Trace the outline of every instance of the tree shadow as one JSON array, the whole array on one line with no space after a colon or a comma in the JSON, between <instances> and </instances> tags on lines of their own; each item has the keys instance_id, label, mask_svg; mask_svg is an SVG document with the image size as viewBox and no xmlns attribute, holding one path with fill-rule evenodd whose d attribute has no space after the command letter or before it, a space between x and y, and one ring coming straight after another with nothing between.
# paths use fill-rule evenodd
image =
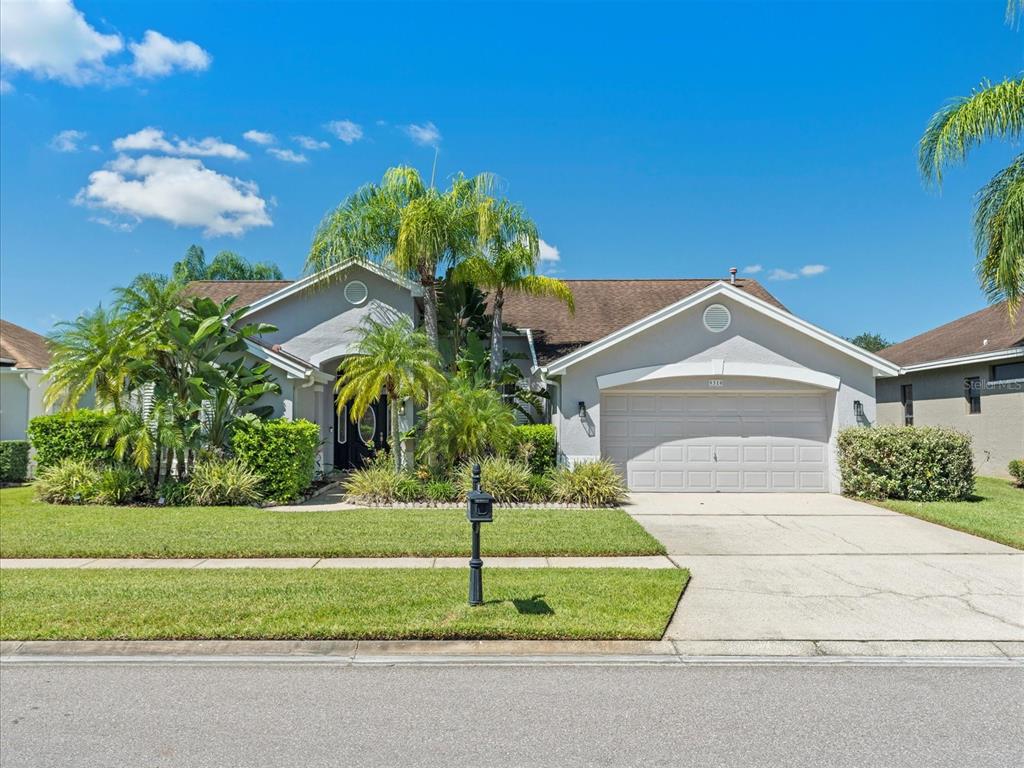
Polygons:
<instances>
[{"instance_id":1,"label":"tree shadow","mask_svg":"<svg viewBox=\"0 0 1024 768\"><path fill-rule=\"evenodd\" d=\"M555 615L553 610L544 598L545 596L541 594L532 596L528 598L513 598L511 601L520 615Z\"/></svg>"}]
</instances>

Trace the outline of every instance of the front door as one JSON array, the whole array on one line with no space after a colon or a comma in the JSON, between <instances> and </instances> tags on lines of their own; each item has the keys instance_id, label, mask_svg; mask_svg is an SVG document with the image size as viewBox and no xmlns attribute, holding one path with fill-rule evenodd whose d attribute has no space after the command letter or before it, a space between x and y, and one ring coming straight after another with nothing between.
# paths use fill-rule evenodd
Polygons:
<instances>
[{"instance_id":1,"label":"front door","mask_svg":"<svg viewBox=\"0 0 1024 768\"><path fill-rule=\"evenodd\" d=\"M379 449L386 447L388 410L386 397L382 396L373 403L356 423L351 422L347 406L343 407L340 412L336 409L334 459L334 466L340 469L361 467L370 456Z\"/></svg>"}]
</instances>

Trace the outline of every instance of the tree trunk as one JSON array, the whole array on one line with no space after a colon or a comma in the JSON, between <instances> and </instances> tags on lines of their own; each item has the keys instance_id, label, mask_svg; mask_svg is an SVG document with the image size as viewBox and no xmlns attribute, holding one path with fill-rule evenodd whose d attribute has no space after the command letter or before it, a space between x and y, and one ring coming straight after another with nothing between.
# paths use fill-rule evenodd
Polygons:
<instances>
[{"instance_id":1,"label":"tree trunk","mask_svg":"<svg viewBox=\"0 0 1024 768\"><path fill-rule=\"evenodd\" d=\"M423 275L421 281L424 291L424 323L427 336L433 348L439 351L438 328L438 311L436 285L436 279L432 276Z\"/></svg>"},{"instance_id":2,"label":"tree trunk","mask_svg":"<svg viewBox=\"0 0 1024 768\"><path fill-rule=\"evenodd\" d=\"M391 419L391 447L395 464L396 471L400 472L402 468L401 441L400 437L401 433L399 421L399 400L395 393L388 391L388 407L390 411Z\"/></svg>"},{"instance_id":3,"label":"tree trunk","mask_svg":"<svg viewBox=\"0 0 1024 768\"><path fill-rule=\"evenodd\" d=\"M492 385L497 382L498 374L503 364L503 339L502 330L503 292L500 288L495 291L494 299L491 342L490 372Z\"/></svg>"}]
</instances>

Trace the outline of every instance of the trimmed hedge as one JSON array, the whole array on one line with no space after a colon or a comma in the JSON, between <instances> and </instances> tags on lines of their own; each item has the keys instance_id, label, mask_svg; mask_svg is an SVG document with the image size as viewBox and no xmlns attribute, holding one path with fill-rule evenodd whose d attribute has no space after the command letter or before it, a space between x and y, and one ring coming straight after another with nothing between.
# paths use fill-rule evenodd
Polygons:
<instances>
[{"instance_id":1,"label":"trimmed hedge","mask_svg":"<svg viewBox=\"0 0 1024 768\"><path fill-rule=\"evenodd\" d=\"M35 453L35 461L40 470L56 465L67 459L77 459L100 463L112 462L112 450L98 443L98 434L107 422L107 416L101 412L82 408L72 412L41 416L31 419L28 426L28 436Z\"/></svg>"},{"instance_id":2,"label":"trimmed hedge","mask_svg":"<svg viewBox=\"0 0 1024 768\"><path fill-rule=\"evenodd\" d=\"M973 495L974 473L971 439L965 434L943 427L884 426L847 428L838 434L839 465L844 493L854 496L878 499L903 499L919 501L964 500Z\"/></svg>"},{"instance_id":3,"label":"trimmed hedge","mask_svg":"<svg viewBox=\"0 0 1024 768\"><path fill-rule=\"evenodd\" d=\"M1009 472L1016 482L1017 486L1024 487L1024 459L1010 461L1008 467Z\"/></svg>"},{"instance_id":4,"label":"trimmed hedge","mask_svg":"<svg viewBox=\"0 0 1024 768\"><path fill-rule=\"evenodd\" d=\"M527 424L514 427L512 443L512 454L517 457L524 452L529 454L528 462L532 473L540 476L556 468L556 435L554 425L546 424Z\"/></svg>"},{"instance_id":5,"label":"trimmed hedge","mask_svg":"<svg viewBox=\"0 0 1024 768\"><path fill-rule=\"evenodd\" d=\"M236 456L252 471L263 477L259 490L264 499L283 502L295 500L311 483L314 477L317 451L320 441L319 426L306 420L287 421L279 419L263 422L241 422L233 437L233 449Z\"/></svg>"},{"instance_id":6,"label":"trimmed hedge","mask_svg":"<svg viewBox=\"0 0 1024 768\"><path fill-rule=\"evenodd\" d=\"M0 442L0 482L22 482L27 479L28 467L29 443L23 440L6 440Z\"/></svg>"}]
</instances>

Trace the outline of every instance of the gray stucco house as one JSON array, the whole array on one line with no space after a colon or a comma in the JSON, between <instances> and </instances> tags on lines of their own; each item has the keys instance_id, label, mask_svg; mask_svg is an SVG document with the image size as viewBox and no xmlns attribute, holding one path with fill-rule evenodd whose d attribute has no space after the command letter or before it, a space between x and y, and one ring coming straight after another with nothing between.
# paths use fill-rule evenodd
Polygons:
<instances>
[{"instance_id":1,"label":"gray stucco house","mask_svg":"<svg viewBox=\"0 0 1024 768\"><path fill-rule=\"evenodd\" d=\"M757 491L840 492L834 442L839 428L875 420L875 379L899 374L899 367L793 315L754 279L695 280L568 280L577 304L575 315L554 299L513 294L506 298L504 318L514 329L505 336L509 350L521 353L523 378L552 392L549 420L557 427L560 460L569 463L606 456L618 466L634 491ZM386 433L387 412L383 401L355 425L334 411L333 382L339 360L352 351L353 331L365 316L421 318L420 286L376 264L354 260L299 281L232 281L191 283L188 291L220 300L234 294L249 307L247 319L268 322L280 329L250 347L251 354L272 364L283 393L273 403L278 416L310 419L321 426L324 469L357 465L372 442L380 446ZM412 408L403 410L403 427L413 424Z\"/></svg>"},{"instance_id":2,"label":"gray stucco house","mask_svg":"<svg viewBox=\"0 0 1024 768\"><path fill-rule=\"evenodd\" d=\"M47 412L43 402L46 383L46 373L50 363L50 354L44 337L8 321L0 320L0 440L25 440L29 420Z\"/></svg>"},{"instance_id":3,"label":"gray stucco house","mask_svg":"<svg viewBox=\"0 0 1024 768\"><path fill-rule=\"evenodd\" d=\"M880 356L900 366L899 376L878 380L876 396L879 422L884 424L947 425L972 436L975 465L978 474L1008 477L1007 466L1010 460L1024 457L1024 313L1013 323L1004 303L999 303L926 332L880 351Z\"/></svg>"}]
</instances>

